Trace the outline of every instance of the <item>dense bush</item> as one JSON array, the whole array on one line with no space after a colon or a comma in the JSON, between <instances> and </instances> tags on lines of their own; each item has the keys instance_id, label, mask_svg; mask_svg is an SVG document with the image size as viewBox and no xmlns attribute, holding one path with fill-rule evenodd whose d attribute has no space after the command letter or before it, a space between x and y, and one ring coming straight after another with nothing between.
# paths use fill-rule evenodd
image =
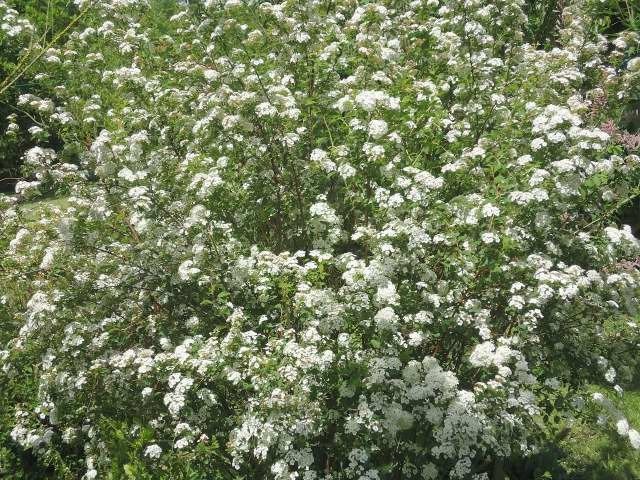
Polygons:
<instances>
[{"instance_id":1,"label":"dense bush","mask_svg":"<svg viewBox=\"0 0 640 480\"><path fill-rule=\"evenodd\" d=\"M60 83L48 121L64 141L64 151L36 147L25 152L24 180L16 184L16 195L0 197L0 317L10 334L1 353L4 416L14 414L10 436L20 455L31 455L61 478L254 478L295 479L504 478L541 448L556 420L580 418L619 432L630 448L640 448L640 435L603 394L587 395L586 384L606 382L612 395L620 395L637 374L638 240L615 220L620 209L639 195L640 159L612 128L619 128L627 102L640 94L639 34L624 30L612 40L598 34L588 2L574 1L561 12L554 45L532 45L522 0L450 0L355 2L346 0L272 3L210 0L190 5L114 0L107 2L77 1L82 19L61 48L49 48L37 66ZM25 213L24 201L50 191L68 194L68 204ZM36 108L50 100L33 95L23 107Z\"/></svg>"}]
</instances>

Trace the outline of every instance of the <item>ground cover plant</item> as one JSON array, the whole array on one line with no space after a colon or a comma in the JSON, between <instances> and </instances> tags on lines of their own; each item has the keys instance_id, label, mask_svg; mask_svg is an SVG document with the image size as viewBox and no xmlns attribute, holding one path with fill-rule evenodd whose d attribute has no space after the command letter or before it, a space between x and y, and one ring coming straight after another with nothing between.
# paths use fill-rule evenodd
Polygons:
<instances>
[{"instance_id":1,"label":"ground cover plant","mask_svg":"<svg viewBox=\"0 0 640 480\"><path fill-rule=\"evenodd\" d=\"M640 196L640 143L629 116L640 97L640 39L632 12L611 32L605 32L599 10L623 4L575 0L553 11L522 0L310 1L204 1L76 0L59 35L46 37L6 0L0 0L2 41L23 45L16 67L0 83L0 96L35 71L42 92L19 94L15 104L39 121L30 136L43 141L25 152L15 194L0 197L0 474L9 478L252 479L517 479L589 474L571 455L560 466L547 461L571 431L606 436L620 458L620 475L636 475L640 435L634 395L624 396L638 381L640 244L622 215ZM61 141L47 144L50 130ZM23 127L10 122L7 135ZM585 449L581 460L598 459Z\"/></svg>"}]
</instances>

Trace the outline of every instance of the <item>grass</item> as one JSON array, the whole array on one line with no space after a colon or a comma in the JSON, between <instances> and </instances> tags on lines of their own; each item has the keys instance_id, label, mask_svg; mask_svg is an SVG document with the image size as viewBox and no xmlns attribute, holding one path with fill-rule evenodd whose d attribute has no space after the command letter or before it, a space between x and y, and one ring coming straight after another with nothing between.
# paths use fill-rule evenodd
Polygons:
<instances>
[{"instance_id":1,"label":"grass","mask_svg":"<svg viewBox=\"0 0 640 480\"><path fill-rule=\"evenodd\" d=\"M629 443L628 439L623 438L614 431L607 433L585 425L576 425L571 429L569 435L558 445L567 455L561 462L567 473L567 479L576 480L633 480L640 479L640 452L633 450ZM640 429L640 389L625 392L621 398L615 400L616 405L624 414L633 428ZM592 391L600 391L595 386Z\"/></svg>"},{"instance_id":2,"label":"grass","mask_svg":"<svg viewBox=\"0 0 640 480\"><path fill-rule=\"evenodd\" d=\"M25 220L33 222L39 220L46 211L50 208L58 208L63 209L69 206L69 201L65 196L60 198L43 198L29 202L20 205L19 209L24 216Z\"/></svg>"},{"instance_id":3,"label":"grass","mask_svg":"<svg viewBox=\"0 0 640 480\"><path fill-rule=\"evenodd\" d=\"M580 421L570 423L561 420L547 432L550 436L535 455L525 458L514 458L504 465L504 472L493 476L489 480L640 480L640 452L633 449L628 439L620 436L611 425L600 427L591 423ZM625 392L623 397L611 399L628 420L631 427L640 429L640 388ZM592 386L590 392L605 391L598 387Z\"/></svg>"}]
</instances>

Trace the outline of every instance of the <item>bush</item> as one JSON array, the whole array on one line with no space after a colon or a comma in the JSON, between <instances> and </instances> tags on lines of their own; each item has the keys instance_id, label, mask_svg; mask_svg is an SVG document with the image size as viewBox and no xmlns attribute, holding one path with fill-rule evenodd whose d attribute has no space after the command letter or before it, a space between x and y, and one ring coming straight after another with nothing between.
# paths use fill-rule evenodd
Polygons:
<instances>
[{"instance_id":1,"label":"bush","mask_svg":"<svg viewBox=\"0 0 640 480\"><path fill-rule=\"evenodd\" d=\"M0 281L7 286L0 303L11 334L0 354L4 380L13 389L3 408L16 407L10 438L64 478L258 478L293 479L502 478L544 447L558 419L585 418L621 434L629 448L640 448L640 435L602 393L589 394L588 383L605 383L612 396L622 392L637 372L638 240L615 220L620 208L639 195L640 158L600 126L622 119L625 99L639 94L640 59L623 60L638 48L638 34L623 31L613 43L597 34L586 5L576 2L562 12L557 47L539 51L524 39L530 27L518 0L354 3L345 1L267 3L211 0L186 6L116 0L78 6L88 11L62 48L46 51L47 66L62 75L51 125L62 123L63 152L37 147L26 151L24 172L31 179L17 184L15 196L2 197ZM65 193L69 204L24 213L24 200L49 192ZM32 396L20 393L27 368L33 369Z\"/></svg>"}]
</instances>

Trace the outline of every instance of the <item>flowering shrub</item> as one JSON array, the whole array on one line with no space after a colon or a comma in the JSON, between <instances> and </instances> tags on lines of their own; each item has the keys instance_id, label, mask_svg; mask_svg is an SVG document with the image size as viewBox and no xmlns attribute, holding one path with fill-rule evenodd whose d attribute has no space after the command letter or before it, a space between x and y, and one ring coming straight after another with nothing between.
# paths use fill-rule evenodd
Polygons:
<instances>
[{"instance_id":1,"label":"flowering shrub","mask_svg":"<svg viewBox=\"0 0 640 480\"><path fill-rule=\"evenodd\" d=\"M527 20L519 0L429 0L408 2L290 1L279 3L208 0L192 6L165 5L171 20L153 29L153 9L138 0L78 1L85 16L63 46L43 52L43 66L66 75L54 101L31 96L19 99L26 109L50 103L50 125L61 126L67 148L79 153L78 164L68 162L52 149L36 147L24 153L25 179L16 185L16 195L1 197L0 317L14 330L0 353L4 381L21 382L28 365L37 373L37 397L16 402L11 439L40 458L82 458L83 465L66 466L87 478L116 478L113 465L124 465L128 478L260 478L287 479L498 478L503 466L535 453L554 417L594 416L640 449L640 435L603 395L585 396L586 382L603 382L620 395L637 370L638 241L629 227L616 224L616 211L639 194L640 158L600 127L620 116L625 99L637 97L640 86L640 61L620 62L638 50L638 34L626 32L618 44L593 33L583 2L575 1L564 10L556 48L539 50L522 36ZM55 191L68 194L68 206L52 207L34 220L20 206L28 198Z\"/></svg>"}]
</instances>

